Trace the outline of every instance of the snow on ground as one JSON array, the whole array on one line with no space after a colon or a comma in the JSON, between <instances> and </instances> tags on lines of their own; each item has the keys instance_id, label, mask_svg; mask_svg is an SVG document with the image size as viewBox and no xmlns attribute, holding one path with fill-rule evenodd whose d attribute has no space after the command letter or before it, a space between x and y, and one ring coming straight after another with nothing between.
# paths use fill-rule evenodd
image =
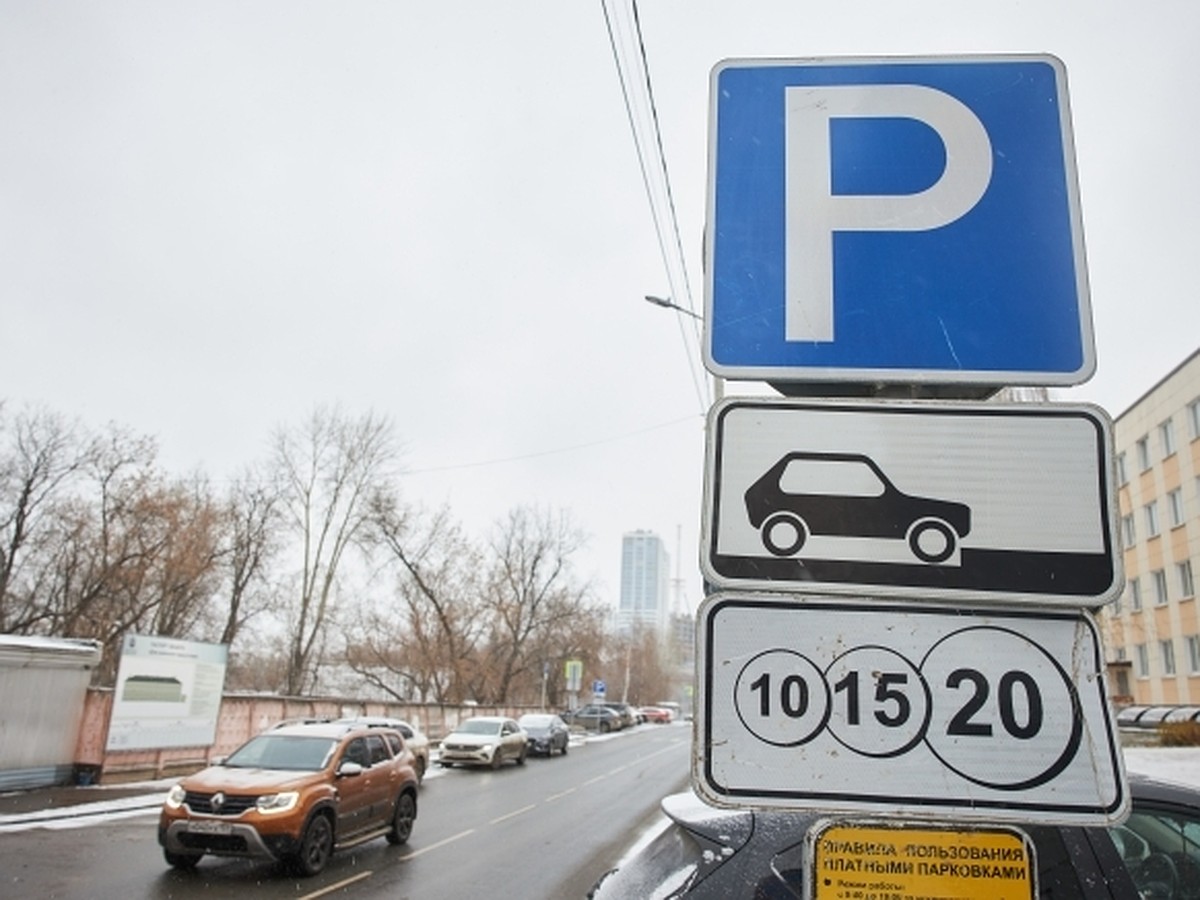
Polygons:
<instances>
[{"instance_id":1,"label":"snow on ground","mask_svg":"<svg viewBox=\"0 0 1200 900\"><path fill-rule=\"evenodd\" d=\"M1123 752L1128 773L1142 774L1177 783L1186 784L1200 789L1200 747L1126 747Z\"/></svg>"}]
</instances>

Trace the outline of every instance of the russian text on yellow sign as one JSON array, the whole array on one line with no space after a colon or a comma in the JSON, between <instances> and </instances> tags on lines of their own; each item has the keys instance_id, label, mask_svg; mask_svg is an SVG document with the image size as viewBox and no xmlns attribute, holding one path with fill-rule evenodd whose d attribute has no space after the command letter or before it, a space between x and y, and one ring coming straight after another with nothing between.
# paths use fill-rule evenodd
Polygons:
<instances>
[{"instance_id":1,"label":"russian text on yellow sign","mask_svg":"<svg viewBox=\"0 0 1200 900\"><path fill-rule=\"evenodd\" d=\"M1032 844L1018 831L1005 829L968 829L960 830L901 826L893 827L834 824L821 830L814 841L813 900L916 900L934 897L944 900L1009 900L1034 897L1034 868Z\"/></svg>"}]
</instances>

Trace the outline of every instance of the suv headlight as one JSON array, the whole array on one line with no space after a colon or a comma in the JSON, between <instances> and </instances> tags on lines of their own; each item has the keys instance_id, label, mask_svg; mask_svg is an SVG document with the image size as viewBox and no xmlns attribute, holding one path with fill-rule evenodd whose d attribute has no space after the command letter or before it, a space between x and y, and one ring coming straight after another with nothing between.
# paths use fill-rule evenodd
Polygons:
<instances>
[{"instance_id":1,"label":"suv headlight","mask_svg":"<svg viewBox=\"0 0 1200 900\"><path fill-rule=\"evenodd\" d=\"M177 809L181 807L186 797L186 792L182 785L178 783L171 787L167 794L165 801L166 805L172 809Z\"/></svg>"},{"instance_id":2,"label":"suv headlight","mask_svg":"<svg viewBox=\"0 0 1200 900\"><path fill-rule=\"evenodd\" d=\"M298 801L299 793L293 791L259 796L256 801L256 807L260 812L267 813L283 812L292 809Z\"/></svg>"}]
</instances>

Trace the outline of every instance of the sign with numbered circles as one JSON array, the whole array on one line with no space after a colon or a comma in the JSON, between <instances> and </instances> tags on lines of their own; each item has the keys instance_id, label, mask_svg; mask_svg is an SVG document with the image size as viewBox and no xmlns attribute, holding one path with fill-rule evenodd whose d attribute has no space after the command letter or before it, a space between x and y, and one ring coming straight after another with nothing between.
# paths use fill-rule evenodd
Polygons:
<instances>
[{"instance_id":1,"label":"sign with numbered circles","mask_svg":"<svg viewBox=\"0 0 1200 900\"><path fill-rule=\"evenodd\" d=\"M701 673L692 784L704 800L718 806L835 810L972 821L1108 824L1121 818L1129 805L1118 745L1105 693L1100 638L1088 612L965 610L812 599L790 603L785 597L713 595L702 605L697 619Z\"/></svg>"}]
</instances>

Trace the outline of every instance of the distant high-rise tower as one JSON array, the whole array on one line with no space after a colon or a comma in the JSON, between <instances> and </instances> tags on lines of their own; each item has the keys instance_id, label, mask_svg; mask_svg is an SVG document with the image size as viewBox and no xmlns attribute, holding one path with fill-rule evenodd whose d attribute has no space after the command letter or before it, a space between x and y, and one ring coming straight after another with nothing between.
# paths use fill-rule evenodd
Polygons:
<instances>
[{"instance_id":1,"label":"distant high-rise tower","mask_svg":"<svg viewBox=\"0 0 1200 900\"><path fill-rule=\"evenodd\" d=\"M636 624L646 625L661 632L665 631L670 616L669 573L669 558L662 540L654 532L639 530L623 534L620 592L616 623L619 629L627 629Z\"/></svg>"}]
</instances>

